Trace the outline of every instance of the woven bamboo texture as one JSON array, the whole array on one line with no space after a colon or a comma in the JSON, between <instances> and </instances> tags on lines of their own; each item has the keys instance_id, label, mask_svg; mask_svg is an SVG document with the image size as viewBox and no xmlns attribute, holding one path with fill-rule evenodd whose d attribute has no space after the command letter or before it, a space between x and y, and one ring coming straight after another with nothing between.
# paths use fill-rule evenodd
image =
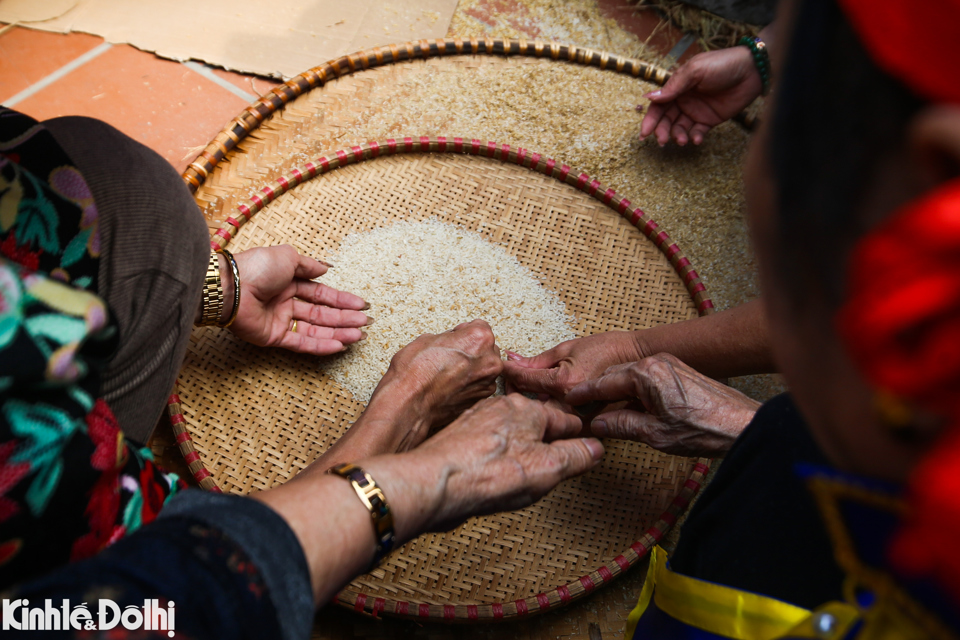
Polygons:
<instances>
[{"instance_id":1,"label":"woven bamboo texture","mask_svg":"<svg viewBox=\"0 0 960 640\"><path fill-rule=\"evenodd\" d=\"M256 130L271 116L300 97L351 74L401 62L422 60L450 56L465 58L465 54L492 56L536 58L592 67L638 78L662 85L670 78L670 72L651 64L635 59L577 46L551 42L489 38L448 38L431 41L426 40L370 49L329 61L305 72L276 87L245 109L214 138L184 172L183 177L192 192L196 192L222 160L228 156L247 135ZM754 128L757 122L756 115L744 111L735 118L748 130Z\"/></svg>"},{"instance_id":2,"label":"woven bamboo texture","mask_svg":"<svg viewBox=\"0 0 960 640\"><path fill-rule=\"evenodd\" d=\"M612 77L636 78L661 85L671 77L668 71L639 60L570 45L519 40L449 38L442 40L381 47L326 62L305 72L268 92L233 119L203 150L184 172L184 180L216 229L237 203L267 180L275 178L326 151L370 140L372 136L354 139L353 131L361 132L386 101L416 100L418 95L401 87L422 71L436 76L470 73L487 64L505 68L527 65L548 64L591 68ZM428 122L417 122L414 130L400 131L408 123L398 122L390 134L442 135L452 133L441 115ZM617 91L623 86L608 82L585 85L584 90L600 96ZM737 118L746 129L753 129L758 119L745 113ZM507 96L489 95L487 100L492 106ZM501 141L524 145L523 139ZM464 134L474 133L457 129Z\"/></svg>"},{"instance_id":3,"label":"woven bamboo texture","mask_svg":"<svg viewBox=\"0 0 960 640\"><path fill-rule=\"evenodd\" d=\"M530 151L477 141L408 138L364 145L323 157L262 188L216 233L212 245L240 249L288 242L313 255L339 243L345 235L388 224L393 220L435 217L467 227L506 247L548 287L560 292L568 309L580 319L579 335L614 329L636 329L690 318L711 307L696 274L666 234L638 208L586 176ZM704 464L656 452L643 444L612 441L601 466L586 476L567 482L529 509L475 519L452 532L423 536L410 543L370 574L357 580L338 598L343 604L368 613L460 620L520 617L575 600L632 566L668 530L694 494L707 468ZM198 328L181 379L181 395L196 451L190 456L206 466L200 480L214 480L219 488L239 493L268 488L289 479L329 447L359 414L363 407L301 356L251 347L225 332ZM209 382L233 379L233 393L226 396Z\"/></svg>"},{"instance_id":4,"label":"woven bamboo texture","mask_svg":"<svg viewBox=\"0 0 960 640\"><path fill-rule=\"evenodd\" d=\"M399 83L415 63L454 73L477 66L477 56L457 56L348 74L365 66L354 56L355 65L337 63L344 78L333 83L326 64L292 81L245 112L220 135L185 175L214 227L222 222L213 244L237 249L288 242L321 257L346 234L386 224L396 218L454 220L502 244L554 291L562 291L567 308L578 316L580 335L617 328L634 329L688 318L712 308L695 271L657 224L627 200L566 166L525 150L480 141L416 137L355 146L317 158L317 147L329 150L362 108L375 109L378 84ZM701 462L663 455L639 444L610 443L604 465L584 478L567 483L529 510L473 520L451 534L423 537L407 545L372 574L359 579L338 597L339 604L372 615L401 615L420 620L462 621L525 617L566 604L606 584L640 560L679 517L698 488L705 469ZM315 360L286 352L257 349L233 340L227 332L197 329L181 381L180 396L171 398L170 412L176 437L192 474L205 488L245 493L285 481L327 449L363 409L349 394L318 373ZM579 62L618 71L638 69L661 82L667 75L616 57L567 47L556 57ZM482 57L482 64L549 64L548 60ZM291 84L303 89L294 101ZM521 44L501 43L512 51Z\"/></svg>"}]
</instances>

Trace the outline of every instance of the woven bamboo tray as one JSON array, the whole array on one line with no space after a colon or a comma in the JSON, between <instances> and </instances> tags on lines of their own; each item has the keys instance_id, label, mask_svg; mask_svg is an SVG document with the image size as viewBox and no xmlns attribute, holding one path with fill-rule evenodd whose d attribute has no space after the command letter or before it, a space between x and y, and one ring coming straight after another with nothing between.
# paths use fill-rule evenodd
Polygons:
<instances>
[{"instance_id":1,"label":"woven bamboo tray","mask_svg":"<svg viewBox=\"0 0 960 640\"><path fill-rule=\"evenodd\" d=\"M214 169L247 135L259 128L266 119L302 95L345 76L382 66L406 61L423 60L436 57L474 55L515 56L539 58L598 68L639 78L662 85L671 77L669 71L639 60L561 43L487 38L446 38L433 41L427 40L375 48L341 57L313 68L276 87L245 109L218 134L186 169L183 177L192 192L196 192ZM757 122L756 114L746 111L737 116L736 120L747 129L753 129Z\"/></svg>"},{"instance_id":2,"label":"woven bamboo tray","mask_svg":"<svg viewBox=\"0 0 960 640\"><path fill-rule=\"evenodd\" d=\"M287 171L240 202L214 237L213 246L235 249L290 242L309 254L323 255L349 233L384 225L396 218L453 220L503 245L562 298L579 320L579 335L614 329L634 329L686 319L713 309L696 272L669 237L639 208L584 174L530 151L491 142L439 137L408 137L352 146ZM508 619L530 615L569 603L610 581L639 561L667 532L696 493L707 469L706 462L668 456L636 443L607 442L608 452L599 469L564 484L530 509L471 520L451 533L424 536L404 546L375 571L356 580L338 596L337 603L360 612L452 621ZM237 341L227 332L198 328L181 378L180 397L172 395L169 410L179 444L192 473L204 488L244 493L284 482L327 449L362 411L362 406L325 376L318 375L316 360L277 350L260 350ZM240 116L185 173L185 179L197 189L229 150L224 138L236 144L266 118L283 102L266 98ZM555 45L486 42L490 50L551 51L589 63L598 58L616 70L632 69L663 82L665 75L642 63ZM331 62L291 81L273 95L285 95L310 77L334 77L326 68L359 69L379 57L376 51L347 57L354 63ZM391 53L415 51L417 44L390 48Z\"/></svg>"}]
</instances>

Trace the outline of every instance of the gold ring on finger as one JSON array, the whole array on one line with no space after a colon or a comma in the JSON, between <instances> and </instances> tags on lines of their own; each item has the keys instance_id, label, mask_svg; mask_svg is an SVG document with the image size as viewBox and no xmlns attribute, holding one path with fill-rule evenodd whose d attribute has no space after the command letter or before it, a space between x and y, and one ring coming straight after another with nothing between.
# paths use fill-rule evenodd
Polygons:
<instances>
[{"instance_id":1,"label":"gold ring on finger","mask_svg":"<svg viewBox=\"0 0 960 640\"><path fill-rule=\"evenodd\" d=\"M290 332L296 333L297 331L298 320L297 319L293 319L292 324L290 330Z\"/></svg>"}]
</instances>

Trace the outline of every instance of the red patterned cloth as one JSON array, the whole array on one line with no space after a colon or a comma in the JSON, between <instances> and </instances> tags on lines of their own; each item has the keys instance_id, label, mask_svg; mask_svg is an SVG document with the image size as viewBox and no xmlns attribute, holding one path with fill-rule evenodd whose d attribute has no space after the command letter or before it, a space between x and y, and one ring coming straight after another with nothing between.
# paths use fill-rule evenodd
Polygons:
<instances>
[{"instance_id":1,"label":"red patterned cloth","mask_svg":"<svg viewBox=\"0 0 960 640\"><path fill-rule=\"evenodd\" d=\"M839 327L852 355L871 383L913 404L941 415L951 422L947 432L914 471L909 483L910 517L889 550L893 561L909 574L935 576L960 603L960 450L960 178L943 185L906 206L862 240L852 256L849 279L850 299L838 317ZM938 0L921 4L909 0L839 0L840 5L876 64L920 96L937 103L960 104L960 54L955 46L960 34L960 0Z\"/></svg>"},{"instance_id":2,"label":"red patterned cloth","mask_svg":"<svg viewBox=\"0 0 960 640\"><path fill-rule=\"evenodd\" d=\"M933 574L960 601L960 463L960 272L960 178L909 204L861 240L851 257L849 279L850 298L838 317L838 327L853 357L872 384L911 403L939 413L952 422L947 433L915 470L910 482L911 516L889 550L895 564L911 575Z\"/></svg>"},{"instance_id":3,"label":"red patterned cloth","mask_svg":"<svg viewBox=\"0 0 960 640\"><path fill-rule=\"evenodd\" d=\"M861 241L850 258L849 299L839 318L841 330L851 353L873 383L892 393L947 415L957 412L957 400L960 396L960 180L955 180L906 206Z\"/></svg>"}]
</instances>

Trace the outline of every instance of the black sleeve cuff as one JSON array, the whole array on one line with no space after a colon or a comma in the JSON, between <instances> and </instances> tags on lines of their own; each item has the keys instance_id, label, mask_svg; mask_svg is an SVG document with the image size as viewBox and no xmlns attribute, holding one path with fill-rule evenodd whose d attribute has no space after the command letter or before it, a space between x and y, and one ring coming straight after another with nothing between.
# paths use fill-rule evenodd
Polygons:
<instances>
[{"instance_id":1,"label":"black sleeve cuff","mask_svg":"<svg viewBox=\"0 0 960 640\"><path fill-rule=\"evenodd\" d=\"M315 613L312 590L307 562L296 536L281 516L259 501L235 495L210 493L198 490L187 490L173 497L163 509L159 517L187 517L199 520L220 530L244 549L262 575L270 593L284 640L301 640L309 637Z\"/></svg>"}]
</instances>

